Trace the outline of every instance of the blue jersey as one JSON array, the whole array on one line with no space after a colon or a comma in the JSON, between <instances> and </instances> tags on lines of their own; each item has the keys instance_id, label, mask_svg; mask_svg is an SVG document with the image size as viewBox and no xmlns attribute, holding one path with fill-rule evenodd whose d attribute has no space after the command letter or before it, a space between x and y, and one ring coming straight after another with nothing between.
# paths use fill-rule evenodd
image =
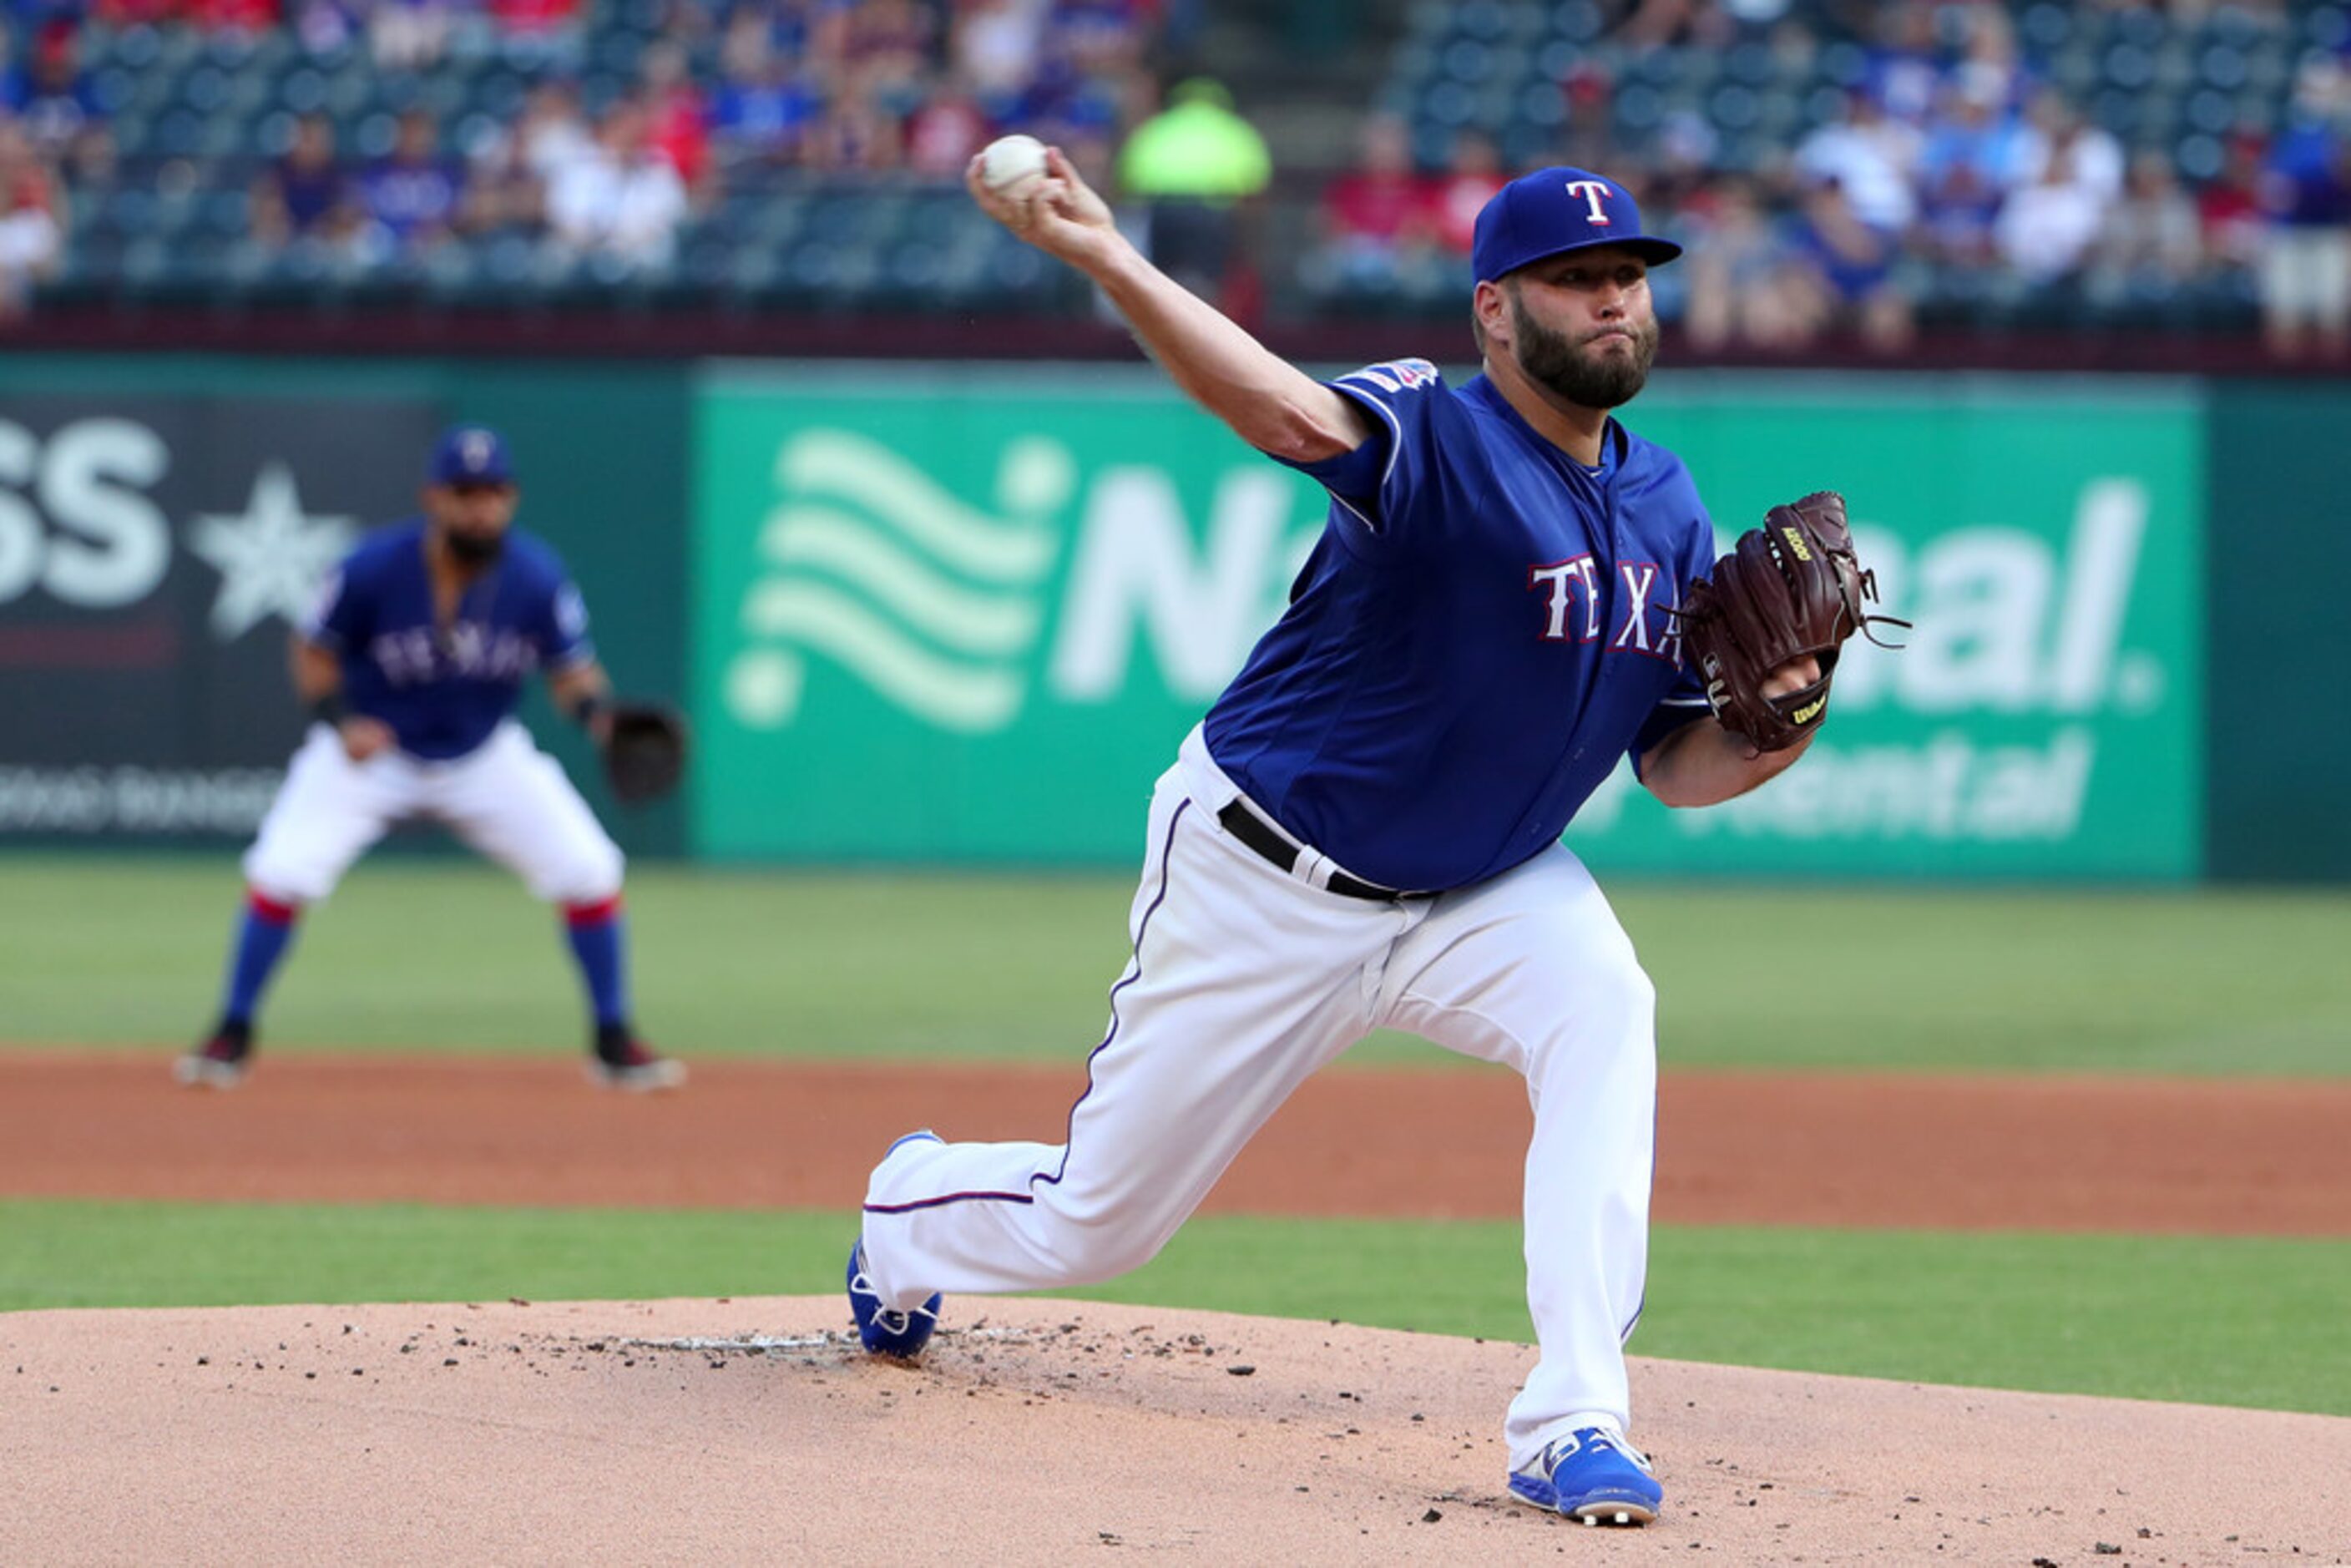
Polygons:
<instances>
[{"instance_id":1,"label":"blue jersey","mask_svg":"<svg viewBox=\"0 0 2351 1568\"><path fill-rule=\"evenodd\" d=\"M551 548L513 529L498 561L463 591L449 625L437 624L425 555L426 525L412 519L374 533L346 557L325 585L300 631L306 638L338 655L351 711L388 723L403 751L422 758L443 761L474 751L516 708L524 679L536 668L559 673L593 660L583 601Z\"/></svg>"},{"instance_id":2,"label":"blue jersey","mask_svg":"<svg viewBox=\"0 0 2351 1568\"><path fill-rule=\"evenodd\" d=\"M1205 739L1219 768L1288 831L1355 874L1399 889L1438 892L1506 872L1556 841L1577 810L1629 750L1635 757L1707 710L1701 682L1683 667L1675 611L1689 581L1712 569L1713 528L1685 465L1668 452L1608 423L1599 467L1587 468L1535 433L1484 376L1454 390L1424 361L1405 361L1359 371L1329 384L1368 407L1383 432L1347 455L1301 467L1332 492L1332 513L1280 619L1207 716Z\"/></svg>"}]
</instances>

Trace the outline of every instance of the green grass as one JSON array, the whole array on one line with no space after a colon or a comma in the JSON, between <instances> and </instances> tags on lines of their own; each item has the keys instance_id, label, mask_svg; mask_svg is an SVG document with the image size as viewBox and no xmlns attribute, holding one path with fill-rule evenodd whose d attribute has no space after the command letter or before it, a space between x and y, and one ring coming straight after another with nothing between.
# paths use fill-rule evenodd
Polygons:
<instances>
[{"instance_id":1,"label":"green grass","mask_svg":"<svg viewBox=\"0 0 2351 1568\"><path fill-rule=\"evenodd\" d=\"M1617 906L1660 988L1663 1052L1668 1064L2338 1075L2351 1070L2351 896L2318 894L1730 888L1625 883ZM641 1019L652 1035L688 1055L1071 1060L1099 1037L1106 989L1125 961L1125 878L743 873L654 868L634 873L630 890ZM477 863L407 858L363 863L335 899L310 915L264 1021L276 1046L570 1051L580 1043L579 1005L554 920L501 873ZM229 857L175 859L0 858L0 1033L11 1042L172 1045L195 1035L213 1009L239 881ZM1432 1049L1382 1040L1364 1058L1439 1060Z\"/></svg>"},{"instance_id":2,"label":"green grass","mask_svg":"<svg viewBox=\"0 0 2351 1568\"><path fill-rule=\"evenodd\" d=\"M1647 1315L1632 1348L1646 1355L1969 1385L2215 1403L2351 1416L2351 1364L2340 1310L2351 1294L2351 1244L2292 1240L1667 1228L1656 1236ZM822 1294L835 1291L852 1219L844 1214L476 1209L401 1207L213 1206L0 1199L0 1308L388 1301L541 1300ZM1098 1299L1348 1322L1526 1341L1517 1227L1508 1223L1327 1221L1210 1217L1188 1225L1158 1261L1111 1286L1074 1293Z\"/></svg>"}]
</instances>

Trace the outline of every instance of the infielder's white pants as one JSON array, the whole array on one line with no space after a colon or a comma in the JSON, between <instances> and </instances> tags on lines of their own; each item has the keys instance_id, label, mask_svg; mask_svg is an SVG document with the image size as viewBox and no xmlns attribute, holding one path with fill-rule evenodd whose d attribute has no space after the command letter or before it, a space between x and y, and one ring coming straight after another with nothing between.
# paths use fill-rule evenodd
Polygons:
<instances>
[{"instance_id":1,"label":"infielder's white pants","mask_svg":"<svg viewBox=\"0 0 2351 1568\"><path fill-rule=\"evenodd\" d=\"M242 863L249 885L267 897L298 904L325 899L350 865L399 820L423 816L445 821L464 842L515 872L536 897L563 904L590 904L612 897L622 887L623 857L555 759L538 750L521 724L508 720L475 750L446 762L426 761L392 749L354 763L331 727L314 724Z\"/></svg>"},{"instance_id":2,"label":"infielder's white pants","mask_svg":"<svg viewBox=\"0 0 2351 1568\"><path fill-rule=\"evenodd\" d=\"M1008 1291L1091 1283L1135 1269L1155 1255L1258 1129L1306 1077L1374 1029L1394 1026L1524 1075L1535 1113L1523 1200L1529 1301L1541 1354L1505 1425L1514 1469L1562 1430L1603 1418L1630 1427L1623 1345L1643 1304L1655 1113L1654 990L1594 881L1563 845L1476 887L1393 906L1332 894L1304 879L1328 875L1328 862L1286 874L1228 835L1216 818L1237 791L1208 758L1196 730L1155 794L1147 856L1129 920L1135 956L1112 992L1112 1019L1061 1145L902 1143L871 1176L863 1222L867 1270L887 1306L911 1308L935 1291Z\"/></svg>"}]
</instances>

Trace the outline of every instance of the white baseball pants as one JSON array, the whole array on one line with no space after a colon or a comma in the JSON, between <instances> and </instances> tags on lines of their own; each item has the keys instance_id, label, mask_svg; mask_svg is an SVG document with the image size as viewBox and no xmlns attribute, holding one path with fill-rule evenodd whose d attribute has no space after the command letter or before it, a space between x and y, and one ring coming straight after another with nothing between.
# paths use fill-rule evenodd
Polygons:
<instances>
[{"instance_id":1,"label":"white baseball pants","mask_svg":"<svg viewBox=\"0 0 2351 1568\"><path fill-rule=\"evenodd\" d=\"M1091 1283L1134 1270L1155 1257L1261 1124L1307 1076L1377 1027L1405 1029L1465 1055L1513 1067L1526 1078L1535 1115L1524 1192L1525 1263L1541 1359L1505 1421L1512 1468L1529 1461L1553 1435L1603 1417L1629 1431L1629 1395L1622 1349L1644 1300L1655 1115L1654 990L1595 882L1563 845L1477 887L1389 905L1324 892L1331 862L1309 856L1286 874L1224 831L1216 816L1238 791L1209 758L1196 729L1154 797L1147 856L1129 921L1134 957L1111 993L1112 1018L1061 1145L902 1143L871 1176L862 1223L867 1270L888 1307L911 1308L935 1291L1010 1291Z\"/></svg>"},{"instance_id":2,"label":"white baseball pants","mask_svg":"<svg viewBox=\"0 0 2351 1568\"><path fill-rule=\"evenodd\" d=\"M350 866L398 821L417 816L442 820L467 844L516 873L537 898L564 904L590 904L611 898L622 887L623 857L556 760L538 748L522 725L509 719L471 753L444 762L426 761L392 749L354 763L331 727L314 724L242 863L249 885L267 897L292 904L313 904L328 896Z\"/></svg>"}]
</instances>

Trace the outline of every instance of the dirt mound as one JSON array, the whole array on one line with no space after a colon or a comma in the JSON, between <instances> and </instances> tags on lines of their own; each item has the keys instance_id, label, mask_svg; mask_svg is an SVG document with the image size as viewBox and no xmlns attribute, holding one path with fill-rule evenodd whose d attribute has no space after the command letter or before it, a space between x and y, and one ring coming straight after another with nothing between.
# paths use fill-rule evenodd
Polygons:
<instances>
[{"instance_id":1,"label":"dirt mound","mask_svg":"<svg viewBox=\"0 0 2351 1568\"><path fill-rule=\"evenodd\" d=\"M1695 1548L1737 1563L2204 1563L2251 1559L2341 1563L2351 1551L2351 1421L2329 1417L1970 1390L1636 1360L1640 1430L1667 1488L1666 1517L1644 1532L1593 1531L1504 1501L1499 1419L1532 1353L1524 1346L1323 1324L1036 1300L964 1302L920 1369L871 1361L840 1336L846 1309L833 1297L642 1303L515 1303L18 1313L0 1319L0 1454L13 1493L0 1518L0 1561L233 1563L305 1561L1065 1562L1114 1548L1174 1551L1203 1561L1488 1561L1556 1552L1678 1557Z\"/></svg>"}]
</instances>

